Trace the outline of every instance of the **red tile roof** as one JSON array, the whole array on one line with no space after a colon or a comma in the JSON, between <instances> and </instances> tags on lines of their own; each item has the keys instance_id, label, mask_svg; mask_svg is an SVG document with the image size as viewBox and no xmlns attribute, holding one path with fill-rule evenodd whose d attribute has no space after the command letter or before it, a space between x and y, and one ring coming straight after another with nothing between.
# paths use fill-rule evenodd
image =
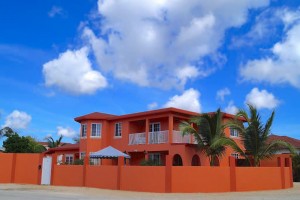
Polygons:
<instances>
[{"instance_id":1,"label":"red tile roof","mask_svg":"<svg viewBox=\"0 0 300 200\"><path fill-rule=\"evenodd\" d=\"M117 115L113 115L104 113L96 112L95 112L85 115L77 117L74 119L75 121L80 122L80 121L90 119L88 120L99 119L109 119L116 116Z\"/></svg>"},{"instance_id":2,"label":"red tile roof","mask_svg":"<svg viewBox=\"0 0 300 200\"><path fill-rule=\"evenodd\" d=\"M79 152L79 144L67 144L65 145L53 148L51 148L46 152L44 153L54 153L56 151L63 151L74 150L78 150Z\"/></svg>"},{"instance_id":3,"label":"red tile roof","mask_svg":"<svg viewBox=\"0 0 300 200\"><path fill-rule=\"evenodd\" d=\"M276 140L281 140L289 143L295 147L296 148L300 148L300 140L286 136L280 136L273 134L271 135L270 135L268 139L270 142Z\"/></svg>"}]
</instances>

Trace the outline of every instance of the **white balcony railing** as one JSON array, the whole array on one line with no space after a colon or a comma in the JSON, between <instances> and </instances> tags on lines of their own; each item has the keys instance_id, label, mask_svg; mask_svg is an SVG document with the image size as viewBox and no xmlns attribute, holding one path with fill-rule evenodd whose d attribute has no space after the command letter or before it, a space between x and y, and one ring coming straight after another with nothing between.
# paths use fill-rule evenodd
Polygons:
<instances>
[{"instance_id":1,"label":"white balcony railing","mask_svg":"<svg viewBox=\"0 0 300 200\"><path fill-rule=\"evenodd\" d=\"M174 131L176 130L173 131L172 140L173 138L172 142L175 143L189 143L187 144L191 143L191 136L189 135L185 135L183 136L181 131Z\"/></svg>"},{"instance_id":2,"label":"white balcony railing","mask_svg":"<svg viewBox=\"0 0 300 200\"><path fill-rule=\"evenodd\" d=\"M148 139L148 143L151 144L158 144L167 143L168 141L168 137L169 131L167 130L163 131L159 131L153 132L149 132Z\"/></svg>"},{"instance_id":3,"label":"white balcony railing","mask_svg":"<svg viewBox=\"0 0 300 200\"><path fill-rule=\"evenodd\" d=\"M146 134L144 131L143 133L139 133L129 134L129 145L145 144L146 144Z\"/></svg>"}]
</instances>

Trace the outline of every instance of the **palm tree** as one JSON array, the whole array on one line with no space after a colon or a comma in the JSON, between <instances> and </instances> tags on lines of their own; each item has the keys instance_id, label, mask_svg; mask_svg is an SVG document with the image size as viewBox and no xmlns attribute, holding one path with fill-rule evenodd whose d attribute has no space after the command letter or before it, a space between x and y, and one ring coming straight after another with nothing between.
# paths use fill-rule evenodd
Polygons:
<instances>
[{"instance_id":1,"label":"palm tree","mask_svg":"<svg viewBox=\"0 0 300 200\"><path fill-rule=\"evenodd\" d=\"M51 136L45 138L45 139L48 143L48 147L51 148L62 146L63 146L63 143L61 142L63 137L64 136L60 135L59 139L55 141Z\"/></svg>"},{"instance_id":2,"label":"palm tree","mask_svg":"<svg viewBox=\"0 0 300 200\"><path fill-rule=\"evenodd\" d=\"M293 160L292 158L293 164L293 178L295 182L300 182L300 155L299 153L292 156Z\"/></svg>"},{"instance_id":3,"label":"palm tree","mask_svg":"<svg viewBox=\"0 0 300 200\"><path fill-rule=\"evenodd\" d=\"M189 120L188 122L186 121L181 122L180 127L183 135L192 134L195 138L198 147L202 151L209 157L210 163L211 166L215 166L217 158L221 158L225 153L226 147L230 147L239 153L243 154L243 152L236 143L235 141L230 138L226 137L224 131L227 126L223 123L222 119L224 114L218 109L215 113L211 114L206 114L200 115ZM196 128L193 127L196 125Z\"/></svg>"},{"instance_id":4,"label":"palm tree","mask_svg":"<svg viewBox=\"0 0 300 200\"><path fill-rule=\"evenodd\" d=\"M265 124L262 123L260 115L255 107L251 105L248 105L249 109L249 115L244 109L240 109L236 115L236 119L239 118L245 118L247 125L245 128L239 121L235 120L229 124L232 128L236 128L239 132L241 137L244 142L244 145L246 152L247 157L253 159L254 166L260 166L260 160L267 159L271 159L273 156L280 148L285 147L289 149L293 154L294 150L292 145L284 141L279 140L275 140L271 142L268 141L268 138L271 133L271 128L275 114L274 110L271 115L268 119Z\"/></svg>"}]
</instances>

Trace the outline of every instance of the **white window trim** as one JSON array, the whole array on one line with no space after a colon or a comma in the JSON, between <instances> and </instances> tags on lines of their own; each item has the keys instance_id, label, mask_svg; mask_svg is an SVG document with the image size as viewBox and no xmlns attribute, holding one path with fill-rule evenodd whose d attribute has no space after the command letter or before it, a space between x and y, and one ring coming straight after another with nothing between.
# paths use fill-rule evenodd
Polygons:
<instances>
[{"instance_id":1,"label":"white window trim","mask_svg":"<svg viewBox=\"0 0 300 200\"><path fill-rule=\"evenodd\" d=\"M101 138L102 134L102 123L92 123L91 126L91 132L90 137L93 138ZM92 126L95 124L99 124L100 128L99 127L100 131L99 136L92 136Z\"/></svg>"},{"instance_id":2,"label":"white window trim","mask_svg":"<svg viewBox=\"0 0 300 200\"><path fill-rule=\"evenodd\" d=\"M117 139L122 138L122 129L123 127L122 122L116 122L115 124L114 137L115 138ZM120 136L116 136L116 126L117 124L121 125L121 127Z\"/></svg>"},{"instance_id":3,"label":"white window trim","mask_svg":"<svg viewBox=\"0 0 300 200\"><path fill-rule=\"evenodd\" d=\"M230 128L229 132L230 131L229 135L230 133L230 137L235 138L239 138L239 133L237 129L233 128ZM231 130L233 129L235 131L233 132L237 134L235 135L231 135Z\"/></svg>"},{"instance_id":4,"label":"white window trim","mask_svg":"<svg viewBox=\"0 0 300 200\"><path fill-rule=\"evenodd\" d=\"M84 159L86 155L86 152L80 152L80 159ZM84 154L84 157L81 155Z\"/></svg>"},{"instance_id":5,"label":"white window trim","mask_svg":"<svg viewBox=\"0 0 300 200\"><path fill-rule=\"evenodd\" d=\"M231 156L237 159L239 159L239 154L235 152L236 153L231 153Z\"/></svg>"},{"instance_id":6,"label":"white window trim","mask_svg":"<svg viewBox=\"0 0 300 200\"><path fill-rule=\"evenodd\" d=\"M154 130L154 124L159 124L159 131L151 131L153 132L157 132L161 131L161 122L152 122L150 123L149 124L149 128L148 126L149 130L150 133L150 128L152 125Z\"/></svg>"},{"instance_id":7,"label":"white window trim","mask_svg":"<svg viewBox=\"0 0 300 200\"><path fill-rule=\"evenodd\" d=\"M87 138L87 128L87 124L81 124L80 131L80 138L85 139ZM85 126L86 127L85 130L85 136L82 136L82 126Z\"/></svg>"},{"instance_id":8,"label":"white window trim","mask_svg":"<svg viewBox=\"0 0 300 200\"><path fill-rule=\"evenodd\" d=\"M65 157L65 163L72 164L74 163L74 154L66 154ZM72 163L68 163L67 161L67 157L72 157Z\"/></svg>"}]
</instances>

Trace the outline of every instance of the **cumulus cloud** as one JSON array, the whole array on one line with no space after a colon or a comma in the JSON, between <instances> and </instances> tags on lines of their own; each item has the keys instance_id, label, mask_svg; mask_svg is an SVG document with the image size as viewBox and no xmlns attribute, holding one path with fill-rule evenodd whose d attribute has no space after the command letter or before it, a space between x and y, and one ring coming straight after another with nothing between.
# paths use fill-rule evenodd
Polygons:
<instances>
[{"instance_id":1,"label":"cumulus cloud","mask_svg":"<svg viewBox=\"0 0 300 200\"><path fill-rule=\"evenodd\" d=\"M66 127L58 126L57 129L57 135L60 135L58 136L63 135L61 136L72 138L77 134L76 131L75 131L71 128L70 127Z\"/></svg>"},{"instance_id":2,"label":"cumulus cloud","mask_svg":"<svg viewBox=\"0 0 300 200\"><path fill-rule=\"evenodd\" d=\"M157 102L153 102L147 105L148 109L148 110L152 110L157 108L158 106Z\"/></svg>"},{"instance_id":3,"label":"cumulus cloud","mask_svg":"<svg viewBox=\"0 0 300 200\"><path fill-rule=\"evenodd\" d=\"M247 15L249 10L268 5L269 0L240 1L232 0L221 1L217 3L213 1L191 1L179 0L175 2L162 0L154 0L144 1L136 0L128 1L122 0L118 1L104 0L98 0L98 11L101 16L101 27L96 31L87 27L83 29L83 38L88 42L92 49L98 64L103 71L112 73L115 78L132 82L141 86L151 86L165 88L177 87L182 89L188 80L198 77L203 77L207 76L216 70L216 65L206 66L203 58L210 59L214 62L219 64L218 59L225 59L219 54L218 49L222 44L225 31L230 28L235 27L239 27L247 21Z\"/></svg>"},{"instance_id":4,"label":"cumulus cloud","mask_svg":"<svg viewBox=\"0 0 300 200\"><path fill-rule=\"evenodd\" d=\"M88 58L88 48L86 47L80 48L82 49L72 51L68 50L65 52L60 54L58 58L48 62L43 65L43 73L45 78L45 82L46 86L55 86L63 90L73 94L93 94L98 90L106 87L107 83L106 78L98 71L92 69L91 63Z\"/></svg>"},{"instance_id":5,"label":"cumulus cloud","mask_svg":"<svg viewBox=\"0 0 300 200\"><path fill-rule=\"evenodd\" d=\"M248 61L245 65L240 68L240 74L243 79L247 81L261 82L265 82L273 84L289 84L297 88L300 88L300 50L300 12L295 10L295 12L286 10L281 14L285 27L285 34L282 40L274 44L271 50L271 55L260 59L256 59Z\"/></svg>"},{"instance_id":6,"label":"cumulus cloud","mask_svg":"<svg viewBox=\"0 0 300 200\"><path fill-rule=\"evenodd\" d=\"M13 112L9 114L6 118L5 123L2 127L9 127L13 129L26 129L30 123L32 118L30 115L25 112L17 110L14 110Z\"/></svg>"},{"instance_id":7,"label":"cumulus cloud","mask_svg":"<svg viewBox=\"0 0 300 200\"><path fill-rule=\"evenodd\" d=\"M173 107L187 110L197 112L201 112L200 96L200 92L192 88L182 92L184 93L180 95L176 95L172 97L171 97L167 103L162 106L164 107Z\"/></svg>"},{"instance_id":8,"label":"cumulus cloud","mask_svg":"<svg viewBox=\"0 0 300 200\"><path fill-rule=\"evenodd\" d=\"M230 90L226 87L227 88L224 88L220 90L217 91L217 99L222 100L220 101L224 101L225 97L226 96L231 94Z\"/></svg>"},{"instance_id":9,"label":"cumulus cloud","mask_svg":"<svg viewBox=\"0 0 300 200\"><path fill-rule=\"evenodd\" d=\"M226 113L233 114L233 115L237 113L238 112L238 108L235 106L233 101L230 101L228 105L224 110Z\"/></svg>"},{"instance_id":10,"label":"cumulus cloud","mask_svg":"<svg viewBox=\"0 0 300 200\"><path fill-rule=\"evenodd\" d=\"M273 109L278 106L280 102L273 94L268 92L269 91L263 90L259 91L259 89L254 87L246 97L245 103L250 104L254 106L258 109L266 108L267 109Z\"/></svg>"}]
</instances>

